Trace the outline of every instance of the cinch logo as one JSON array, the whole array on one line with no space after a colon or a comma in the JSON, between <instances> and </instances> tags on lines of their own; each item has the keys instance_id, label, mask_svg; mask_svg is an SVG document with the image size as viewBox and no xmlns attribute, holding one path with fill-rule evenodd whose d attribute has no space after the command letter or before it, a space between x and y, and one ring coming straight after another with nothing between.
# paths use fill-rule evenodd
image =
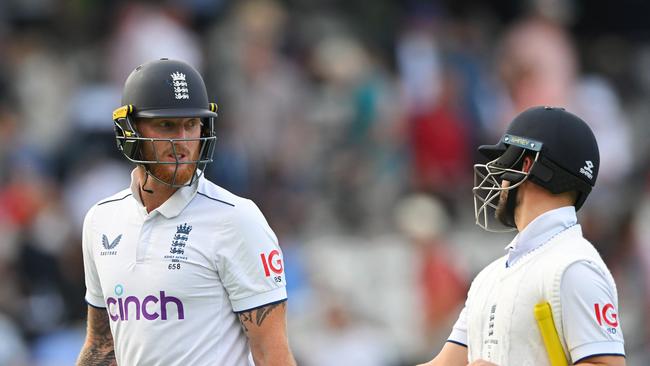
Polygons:
<instances>
[{"instance_id":1,"label":"cinch logo","mask_svg":"<svg viewBox=\"0 0 650 366\"><path fill-rule=\"evenodd\" d=\"M108 297L106 301L107 305L107 310L112 321L129 321L129 310L132 309L131 314L135 314L135 320L140 320L141 316L148 320L155 320L159 318L162 320L168 320L168 304L173 303L176 307L177 319L184 320L184 310L182 301L174 296L167 296L164 291L159 291L159 298L153 295L149 295L141 299L135 296L128 296L125 298L120 297L124 291L121 285L115 286L115 292L118 298Z\"/></svg>"},{"instance_id":2,"label":"cinch logo","mask_svg":"<svg viewBox=\"0 0 650 366\"><path fill-rule=\"evenodd\" d=\"M614 306L610 303L605 304L601 309L600 304L596 303L594 307L597 323L602 326L604 321L607 325L615 328L618 326L618 322L617 315L615 311Z\"/></svg>"},{"instance_id":3,"label":"cinch logo","mask_svg":"<svg viewBox=\"0 0 650 366\"><path fill-rule=\"evenodd\" d=\"M276 274L282 274L283 271L282 258L273 259L281 255L278 250L272 250L267 257L265 253L261 253L260 255L264 269L265 275L267 277L271 276L269 269Z\"/></svg>"}]
</instances>

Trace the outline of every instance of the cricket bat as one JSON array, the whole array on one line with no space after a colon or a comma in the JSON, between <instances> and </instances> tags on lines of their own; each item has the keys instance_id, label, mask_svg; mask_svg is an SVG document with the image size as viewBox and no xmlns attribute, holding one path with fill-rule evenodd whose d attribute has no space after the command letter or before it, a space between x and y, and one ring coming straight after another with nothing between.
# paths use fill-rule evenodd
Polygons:
<instances>
[{"instance_id":1,"label":"cricket bat","mask_svg":"<svg viewBox=\"0 0 650 366\"><path fill-rule=\"evenodd\" d=\"M549 302L542 302L535 305L534 314L536 320L550 361L551 366L568 366L568 362L565 356L553 319L552 311Z\"/></svg>"}]
</instances>

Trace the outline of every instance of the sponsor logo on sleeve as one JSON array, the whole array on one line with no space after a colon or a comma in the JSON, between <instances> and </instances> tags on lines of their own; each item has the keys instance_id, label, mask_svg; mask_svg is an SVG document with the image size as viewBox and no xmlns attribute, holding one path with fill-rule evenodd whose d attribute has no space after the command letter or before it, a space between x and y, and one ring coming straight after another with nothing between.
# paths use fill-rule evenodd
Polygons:
<instances>
[{"instance_id":1,"label":"sponsor logo on sleeve","mask_svg":"<svg viewBox=\"0 0 650 366\"><path fill-rule=\"evenodd\" d=\"M604 304L595 303L594 305L595 317L598 324L607 328L608 333L616 334L619 323L616 310L612 303L608 303Z\"/></svg>"},{"instance_id":2,"label":"sponsor logo on sleeve","mask_svg":"<svg viewBox=\"0 0 650 366\"><path fill-rule=\"evenodd\" d=\"M260 253L260 256L262 263L264 271L266 277L270 277L272 275L271 272L276 275L273 276L275 282L282 283L283 264L281 256L278 250L276 249L268 253Z\"/></svg>"}]
</instances>

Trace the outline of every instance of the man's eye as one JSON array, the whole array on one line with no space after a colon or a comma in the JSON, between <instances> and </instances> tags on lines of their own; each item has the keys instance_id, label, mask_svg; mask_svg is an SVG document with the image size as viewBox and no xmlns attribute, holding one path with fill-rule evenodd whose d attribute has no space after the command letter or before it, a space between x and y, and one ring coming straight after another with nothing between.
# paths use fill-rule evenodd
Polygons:
<instances>
[{"instance_id":1,"label":"man's eye","mask_svg":"<svg viewBox=\"0 0 650 366\"><path fill-rule=\"evenodd\" d=\"M163 121L159 123L160 128L161 127L166 128L172 127L173 124L171 122L167 121Z\"/></svg>"}]
</instances>

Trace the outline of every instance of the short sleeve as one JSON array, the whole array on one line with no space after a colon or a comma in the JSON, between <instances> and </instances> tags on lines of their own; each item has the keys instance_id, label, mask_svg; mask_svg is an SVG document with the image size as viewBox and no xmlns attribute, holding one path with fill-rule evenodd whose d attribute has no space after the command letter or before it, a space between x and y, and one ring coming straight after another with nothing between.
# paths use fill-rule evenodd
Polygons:
<instances>
[{"instance_id":1,"label":"short sleeve","mask_svg":"<svg viewBox=\"0 0 650 366\"><path fill-rule=\"evenodd\" d=\"M467 347L468 342L467 329L467 307L465 306L462 310L457 320L454 325L450 334L447 341L461 345Z\"/></svg>"},{"instance_id":2,"label":"short sleeve","mask_svg":"<svg viewBox=\"0 0 650 366\"><path fill-rule=\"evenodd\" d=\"M94 307L104 308L104 300L102 291L94 260L92 245L92 217L96 207L92 207L88 212L84 220L82 234L82 245L84 269L86 290L85 299L88 304Z\"/></svg>"},{"instance_id":3,"label":"short sleeve","mask_svg":"<svg viewBox=\"0 0 650 366\"><path fill-rule=\"evenodd\" d=\"M271 303L287 299L285 284L284 265L282 253L276 236L260 211L252 201L246 200L237 205L231 221L231 230L230 242L218 250L216 259L217 267L223 284L228 293L234 311L239 312L262 306Z\"/></svg>"},{"instance_id":4,"label":"short sleeve","mask_svg":"<svg viewBox=\"0 0 650 366\"><path fill-rule=\"evenodd\" d=\"M618 305L616 289L610 274L604 272L595 264L581 260L569 266L563 275L561 285L562 325L567 346L574 362L596 355L619 355L624 356L624 342L618 314Z\"/></svg>"}]
</instances>

